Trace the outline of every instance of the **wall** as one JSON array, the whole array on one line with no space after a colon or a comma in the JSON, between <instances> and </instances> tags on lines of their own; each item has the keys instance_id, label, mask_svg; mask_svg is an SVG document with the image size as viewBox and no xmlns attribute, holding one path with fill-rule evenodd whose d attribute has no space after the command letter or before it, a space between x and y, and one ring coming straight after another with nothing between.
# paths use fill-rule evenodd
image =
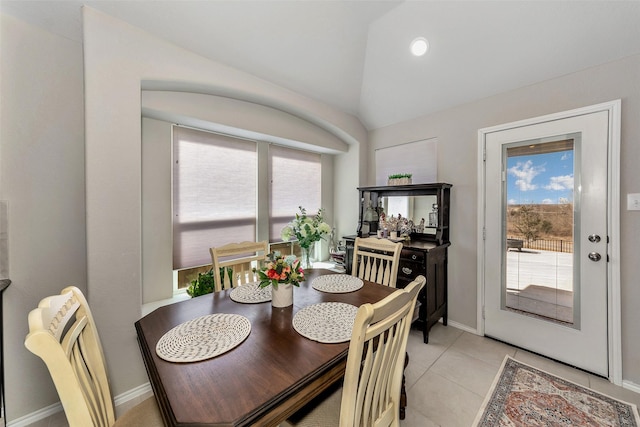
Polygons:
<instances>
[{"instance_id":1,"label":"wall","mask_svg":"<svg viewBox=\"0 0 640 427\"><path fill-rule=\"evenodd\" d=\"M87 283L85 217L83 90L82 48L79 44L43 31L6 15L0 15L0 75L2 79L0 83L0 199L9 202L9 256L11 285L4 294L4 337L7 420L11 420L53 404L59 400L43 362L24 347L24 339L28 332L27 315L43 297L57 293L65 286L73 284L84 290Z\"/></svg>"},{"instance_id":2,"label":"wall","mask_svg":"<svg viewBox=\"0 0 640 427\"><path fill-rule=\"evenodd\" d=\"M110 328L101 335L110 368L113 388L116 395L146 382L147 378L140 356L133 325L141 313L142 236L141 217L141 89L152 90L192 91L229 97L275 108L308 121L324 134L329 132L348 144L356 144L366 138L366 131L356 118L242 72L205 59L154 38L140 30L87 7L83 11L84 44L87 214L87 259L90 302L98 324L109 324ZM112 307L117 307L118 315L114 316Z\"/></svg>"},{"instance_id":3,"label":"wall","mask_svg":"<svg viewBox=\"0 0 640 427\"><path fill-rule=\"evenodd\" d=\"M623 380L640 385L640 341L636 327L640 322L640 289L637 285L640 274L640 264L635 261L640 250L640 213L626 210L626 193L640 191L640 175L635 164L640 157L640 90L640 56L638 55L509 92L427 116L370 132L369 163L373 162L374 149L403 142L438 137L438 181L452 183L451 218L451 242L449 265L449 320L476 329L476 300L477 216L478 130L482 128L600 103L620 98L622 102L621 157L620 171L621 195L621 254L622 338ZM374 172L370 171L367 181L375 183Z\"/></svg>"},{"instance_id":4,"label":"wall","mask_svg":"<svg viewBox=\"0 0 640 427\"><path fill-rule=\"evenodd\" d=\"M281 111L307 121L295 131L316 137L309 137L320 149L337 152L366 138L366 132L358 120L316 102L153 39L142 32L91 10L84 24L87 80L84 91L82 46L5 15L1 16L0 200L9 200L9 237L11 286L5 293L5 331L7 414L8 423L21 425L59 410L57 394L43 363L25 349L23 344L27 331L27 313L45 296L59 292L66 285L75 284L87 292L102 336L115 397L148 381L136 342L133 324L140 316L142 298L141 276L150 272L141 252L143 234L141 184L143 150L141 142L141 92L144 77L157 79L144 81L151 89L185 90L185 81L197 82L196 86L230 95L235 94L245 102L270 103ZM357 175L345 174L350 188L357 186ZM322 182L331 187L334 177L326 175ZM164 226L160 221L147 223L144 227ZM151 153L161 158L169 153ZM173 59L181 65L167 64ZM150 256L164 256L161 251Z\"/></svg>"},{"instance_id":5,"label":"wall","mask_svg":"<svg viewBox=\"0 0 640 427\"><path fill-rule=\"evenodd\" d=\"M171 202L172 180L171 162L172 156L172 125L166 122L143 117L142 122L142 238L142 300L144 304L173 297L172 286L173 277L172 224L172 206Z\"/></svg>"}]
</instances>

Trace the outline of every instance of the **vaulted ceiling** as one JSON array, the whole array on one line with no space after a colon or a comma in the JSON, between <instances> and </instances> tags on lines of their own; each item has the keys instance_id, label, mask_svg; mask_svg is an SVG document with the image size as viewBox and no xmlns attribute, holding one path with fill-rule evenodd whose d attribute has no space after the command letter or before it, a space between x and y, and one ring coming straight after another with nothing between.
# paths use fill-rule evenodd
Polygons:
<instances>
[{"instance_id":1,"label":"vaulted ceiling","mask_svg":"<svg viewBox=\"0 0 640 427\"><path fill-rule=\"evenodd\" d=\"M151 1L55 0L47 1L1 0L1 11L73 40L82 41L81 5L86 4L184 48L313 98L358 117L367 128L375 129L632 55L640 53L640 1L483 1L336 1L219 1ZM409 51L409 43L419 35L429 39L430 49L424 57L413 57Z\"/></svg>"}]
</instances>

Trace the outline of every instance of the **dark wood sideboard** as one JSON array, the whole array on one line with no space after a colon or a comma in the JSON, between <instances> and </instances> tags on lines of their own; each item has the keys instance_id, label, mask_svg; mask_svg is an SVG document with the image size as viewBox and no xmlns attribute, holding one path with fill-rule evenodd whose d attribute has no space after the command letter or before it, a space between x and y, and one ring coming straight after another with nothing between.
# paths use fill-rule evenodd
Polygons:
<instances>
[{"instance_id":1,"label":"dark wood sideboard","mask_svg":"<svg viewBox=\"0 0 640 427\"><path fill-rule=\"evenodd\" d=\"M430 196L438 205L437 224L425 227L425 233L412 232L403 242L398 272L397 287L404 288L419 275L424 275L427 279L425 287L419 297L418 318L415 325L423 331L424 342L428 343L429 329L442 318L443 325L447 326L448 270L448 247L452 244L449 240L449 212L451 184L437 183L433 184L423 184L358 188L360 195L360 214L357 234L344 237L346 245L346 270L350 275L353 259L353 250L356 237L376 236L374 225L364 226L366 205L371 201L373 206L383 205L386 197L412 197ZM361 231L368 228L369 234ZM398 215L390 211L387 215ZM409 205L420 206L418 202Z\"/></svg>"}]
</instances>

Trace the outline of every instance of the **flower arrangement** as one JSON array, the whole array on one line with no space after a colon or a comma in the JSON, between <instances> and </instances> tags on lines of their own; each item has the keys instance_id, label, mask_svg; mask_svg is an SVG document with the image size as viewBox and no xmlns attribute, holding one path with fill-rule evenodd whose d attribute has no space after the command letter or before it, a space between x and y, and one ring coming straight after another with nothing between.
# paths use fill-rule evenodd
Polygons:
<instances>
[{"instance_id":1,"label":"flower arrangement","mask_svg":"<svg viewBox=\"0 0 640 427\"><path fill-rule=\"evenodd\" d=\"M289 223L282 229L281 234L282 240L286 242L295 237L302 248L308 249L312 244L321 239L325 235L331 233L331 228L323 219L324 208L319 209L317 214L312 217L307 216L306 209L299 205L300 213L296 214L295 219Z\"/></svg>"},{"instance_id":2,"label":"flower arrangement","mask_svg":"<svg viewBox=\"0 0 640 427\"><path fill-rule=\"evenodd\" d=\"M295 255L291 255L283 256L275 254L271 254L267 263L262 269L257 272L260 279L259 287L263 288L271 284L276 289L279 283L286 284L291 284L298 287L300 282L305 280L304 271L300 266L300 262Z\"/></svg>"}]
</instances>

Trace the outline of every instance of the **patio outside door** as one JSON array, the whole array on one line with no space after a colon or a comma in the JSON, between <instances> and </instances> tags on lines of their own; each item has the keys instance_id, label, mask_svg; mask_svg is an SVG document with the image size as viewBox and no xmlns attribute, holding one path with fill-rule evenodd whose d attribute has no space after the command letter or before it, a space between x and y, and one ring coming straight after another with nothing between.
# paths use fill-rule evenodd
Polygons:
<instances>
[{"instance_id":1,"label":"patio outside door","mask_svg":"<svg viewBox=\"0 0 640 427\"><path fill-rule=\"evenodd\" d=\"M484 190L484 330L486 335L606 377L609 373L608 314L608 192L608 143L610 136L610 112L605 110L520 125L484 132L484 149L486 154Z\"/></svg>"}]
</instances>

